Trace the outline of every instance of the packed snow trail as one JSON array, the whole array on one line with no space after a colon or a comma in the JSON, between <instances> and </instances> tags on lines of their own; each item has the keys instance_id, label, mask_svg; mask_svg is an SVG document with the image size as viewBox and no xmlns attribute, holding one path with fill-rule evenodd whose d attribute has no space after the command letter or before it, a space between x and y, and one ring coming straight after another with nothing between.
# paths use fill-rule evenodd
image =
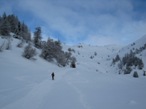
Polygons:
<instances>
[{"instance_id":1,"label":"packed snow trail","mask_svg":"<svg viewBox=\"0 0 146 109\"><path fill-rule=\"evenodd\" d=\"M80 89L73 85L71 81L69 79L67 82L75 91L75 93L76 91L79 97L79 100L83 107L83 109L91 109L88 104L86 100L85 102L85 96L81 91ZM82 82L82 80L78 83L87 83L88 81L87 80L83 80Z\"/></svg>"}]
</instances>

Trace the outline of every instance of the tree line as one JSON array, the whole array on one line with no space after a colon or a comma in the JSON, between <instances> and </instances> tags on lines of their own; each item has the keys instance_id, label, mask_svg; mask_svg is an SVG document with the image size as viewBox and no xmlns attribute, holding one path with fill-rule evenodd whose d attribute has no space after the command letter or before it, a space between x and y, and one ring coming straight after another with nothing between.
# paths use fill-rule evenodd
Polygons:
<instances>
[{"instance_id":1,"label":"tree line","mask_svg":"<svg viewBox=\"0 0 146 109\"><path fill-rule=\"evenodd\" d=\"M1 16L0 17L0 35L5 36L3 37L8 36L12 33L14 34L13 37L20 39L21 39L21 42L16 46L22 48L24 42L27 42L28 44L24 49L22 56L28 59L32 59L33 57L37 55L37 53L36 48L41 50L41 53L38 55L42 58L48 61L49 62L54 62L60 66L65 66L69 64L71 64L71 67L75 67L76 58L72 56L72 52L69 48L67 52L63 51L63 49L61 43L58 39L58 41L54 41L54 40L50 38L49 37L47 41L42 41L42 32L41 27L36 27L34 32L33 34L33 38L31 38L31 36L30 31L25 23L20 21L17 16L13 15L6 15L6 13L5 13ZM1 47L2 48L3 44Z\"/></svg>"},{"instance_id":2,"label":"tree line","mask_svg":"<svg viewBox=\"0 0 146 109\"><path fill-rule=\"evenodd\" d=\"M20 21L17 16L13 15L15 14L10 15L6 15L6 13L3 13L2 17L1 15L0 18L0 35L5 36L7 36L11 34L9 33L14 33L15 35L14 37L21 39L22 38L27 41L30 41L31 39L31 35L30 30L29 30L27 25L23 22Z\"/></svg>"},{"instance_id":3,"label":"tree line","mask_svg":"<svg viewBox=\"0 0 146 109\"><path fill-rule=\"evenodd\" d=\"M121 59L119 55L115 55L117 56L113 59L112 63L115 64L118 62L118 66L121 72L122 71L123 71L125 75L126 74L130 74L132 70L133 65L135 67L136 67L141 70L142 69L144 68L144 64L142 60L143 59L138 58L132 50L131 49L130 53L124 54L126 55L122 58Z\"/></svg>"}]
</instances>

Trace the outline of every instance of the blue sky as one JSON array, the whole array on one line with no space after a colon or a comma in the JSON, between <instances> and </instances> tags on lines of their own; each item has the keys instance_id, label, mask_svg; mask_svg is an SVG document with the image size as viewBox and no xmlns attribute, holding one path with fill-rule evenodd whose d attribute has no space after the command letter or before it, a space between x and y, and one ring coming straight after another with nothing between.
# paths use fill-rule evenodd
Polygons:
<instances>
[{"instance_id":1,"label":"blue sky","mask_svg":"<svg viewBox=\"0 0 146 109\"><path fill-rule=\"evenodd\" d=\"M130 43L138 39L146 34L146 0L0 0L0 14L2 15L3 12L6 12L8 14L13 14L17 15L20 20L25 22L28 25L32 32L34 32L34 28L38 26L42 27L42 35L44 40L50 37L56 39L58 39L67 44L73 44L84 43L93 45L97 45L118 44L125 45Z\"/></svg>"}]
</instances>

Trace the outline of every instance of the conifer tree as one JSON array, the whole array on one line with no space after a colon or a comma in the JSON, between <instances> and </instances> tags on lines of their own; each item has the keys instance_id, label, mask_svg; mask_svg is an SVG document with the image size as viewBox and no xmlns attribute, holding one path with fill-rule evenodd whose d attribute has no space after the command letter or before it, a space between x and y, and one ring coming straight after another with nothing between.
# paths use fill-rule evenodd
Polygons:
<instances>
[{"instance_id":1,"label":"conifer tree","mask_svg":"<svg viewBox=\"0 0 146 109\"><path fill-rule=\"evenodd\" d=\"M2 19L0 29L0 34L5 36L9 35L10 31L10 24L7 18L6 12L5 14L4 12Z\"/></svg>"},{"instance_id":2,"label":"conifer tree","mask_svg":"<svg viewBox=\"0 0 146 109\"><path fill-rule=\"evenodd\" d=\"M34 29L36 29L34 33L34 43L35 47L40 48L41 48L41 38L42 40L41 33L41 27L37 27Z\"/></svg>"}]
</instances>

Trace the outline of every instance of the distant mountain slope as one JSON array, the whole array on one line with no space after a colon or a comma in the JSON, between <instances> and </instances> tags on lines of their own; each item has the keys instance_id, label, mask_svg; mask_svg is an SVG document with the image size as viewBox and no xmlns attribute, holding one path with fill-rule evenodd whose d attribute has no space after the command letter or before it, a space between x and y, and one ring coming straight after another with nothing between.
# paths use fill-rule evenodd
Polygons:
<instances>
[{"instance_id":1,"label":"distant mountain slope","mask_svg":"<svg viewBox=\"0 0 146 109\"><path fill-rule=\"evenodd\" d=\"M125 55L127 53L131 51L129 50L136 51L136 49L140 49L141 47L145 47L146 49L146 35L145 35L138 40L126 46L119 50L118 54L121 56ZM138 54L139 54L139 53L138 52Z\"/></svg>"},{"instance_id":2,"label":"distant mountain slope","mask_svg":"<svg viewBox=\"0 0 146 109\"><path fill-rule=\"evenodd\" d=\"M63 44L62 44L64 51L68 51L69 48L73 49L72 50L72 54L77 60L77 66L81 66L86 68L91 69L91 71L106 73L108 72L112 73L113 72L117 73L121 72L119 68L119 66L120 62L119 62L114 65L112 63L114 58L115 58L118 54L122 61L122 59L125 55L130 53L132 51L136 57L140 58L143 62L143 64L146 65L146 35L129 45L122 48L118 46L113 45L105 46L94 46L81 44L74 46L70 46ZM15 55L14 57L19 57L23 58L22 55L23 50L24 52L24 48L25 47L21 48L16 47L20 41L20 40L13 38L11 38L11 43L10 43L12 47L10 51L8 52L12 52L16 54ZM8 47L9 40L1 38L0 43L1 49L6 48L7 45ZM39 58L40 60L40 56L39 56L41 51L39 50L37 50L36 62ZM140 70L141 74L139 75L142 75L143 71L145 71L146 69L145 65L144 67ZM134 72L135 67L131 67L132 73ZM28 44L24 44L24 46L26 45ZM4 45L3 47L1 46ZM124 66L123 68L125 69ZM2 52L1 54L3 54Z\"/></svg>"},{"instance_id":3,"label":"distant mountain slope","mask_svg":"<svg viewBox=\"0 0 146 109\"><path fill-rule=\"evenodd\" d=\"M85 71L87 69L91 71L91 72L95 71L93 72L98 72L105 73L109 72L111 61L111 60L115 53L117 53L120 48L121 47L115 46L94 46L81 44L79 45L74 46L70 47L72 48L76 51L72 53L74 54L73 55L77 58L77 66L79 66L84 67Z\"/></svg>"},{"instance_id":4,"label":"distant mountain slope","mask_svg":"<svg viewBox=\"0 0 146 109\"><path fill-rule=\"evenodd\" d=\"M118 52L115 56L115 58L113 58L114 60L112 61L116 61L116 58L118 55L120 58L121 59L117 61L114 66L115 67L115 71L120 73L124 73L126 71L123 71L128 69L129 70L128 72L132 74L135 72L138 72L139 75L142 76L146 70L146 65L145 67L146 63L146 35L143 36L143 37L129 45L124 47L118 51ZM140 65L139 67L139 62L140 63L143 63L141 64ZM120 70L119 68L120 66ZM123 64L125 65L122 65Z\"/></svg>"}]
</instances>

